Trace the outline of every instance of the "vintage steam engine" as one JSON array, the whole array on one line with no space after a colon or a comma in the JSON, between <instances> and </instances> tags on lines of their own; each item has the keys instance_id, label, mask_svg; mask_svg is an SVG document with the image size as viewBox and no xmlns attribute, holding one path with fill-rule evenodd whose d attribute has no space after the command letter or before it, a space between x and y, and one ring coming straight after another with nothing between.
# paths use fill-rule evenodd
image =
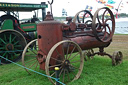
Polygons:
<instances>
[{"instance_id":1,"label":"vintage steam engine","mask_svg":"<svg viewBox=\"0 0 128 85\"><path fill-rule=\"evenodd\" d=\"M33 68L35 71L38 68L46 71L46 74L53 77L55 76L55 72L54 69L55 67L59 67L60 69L59 73L60 81L64 82L64 83L78 79L83 69L84 61L84 50L89 50L93 48L99 48L99 52L93 53L92 53L88 56L93 56L97 54L102 56L107 55L112 59L112 65L116 65L122 62L122 54L120 51L116 52L114 52L113 56L109 55L109 54L104 52L104 48L109 46L112 41L112 37L114 33L115 27L115 21L114 16L112 12L109 8L105 7L99 9L95 12L94 16L88 11L87 10L83 10L77 13L74 18L73 21L71 17L66 17L67 22L66 24L54 20L52 14L53 13L48 12L44 21L38 24L37 26L38 40L37 39L30 42L25 48L22 55L22 59L23 65L29 68ZM30 47L35 41L37 46L36 46L35 50L30 48ZM79 15L82 11L84 14L81 22L79 16ZM91 20L85 20L87 14ZM54 84L55 84L53 79L49 78L50 81ZM99 16L102 9L102 16ZM108 17L106 13L110 15ZM31 60L27 59L31 57ZM26 69L29 73L31 72Z\"/></svg>"}]
</instances>

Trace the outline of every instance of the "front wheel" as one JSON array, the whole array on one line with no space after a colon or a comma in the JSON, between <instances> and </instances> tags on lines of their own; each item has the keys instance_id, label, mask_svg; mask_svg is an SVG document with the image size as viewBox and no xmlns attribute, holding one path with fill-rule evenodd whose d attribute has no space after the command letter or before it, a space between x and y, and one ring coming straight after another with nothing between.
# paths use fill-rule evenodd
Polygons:
<instances>
[{"instance_id":1,"label":"front wheel","mask_svg":"<svg viewBox=\"0 0 128 85\"><path fill-rule=\"evenodd\" d=\"M65 41L61 41L54 45L49 52L46 59L45 66L45 70L47 75L50 76L55 77L55 72L54 68L57 67L61 68L60 69L59 72L60 70L59 75L60 81L64 83L67 83L71 81L77 80L80 76L83 69L84 61L84 59L82 55L82 51L78 44L75 43L75 42L67 40L63 40ZM48 79L54 84L55 84L55 80L54 80L50 78Z\"/></svg>"}]
</instances>

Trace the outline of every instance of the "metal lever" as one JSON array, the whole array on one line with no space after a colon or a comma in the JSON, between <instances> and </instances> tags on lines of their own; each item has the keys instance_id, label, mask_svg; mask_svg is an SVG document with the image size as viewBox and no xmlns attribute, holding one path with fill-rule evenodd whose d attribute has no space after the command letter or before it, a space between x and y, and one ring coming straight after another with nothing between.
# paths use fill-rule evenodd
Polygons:
<instances>
[{"instance_id":1,"label":"metal lever","mask_svg":"<svg viewBox=\"0 0 128 85\"><path fill-rule=\"evenodd\" d=\"M51 4L48 0L49 5L50 4L51 13L52 15L52 8L53 0L52 0Z\"/></svg>"}]
</instances>

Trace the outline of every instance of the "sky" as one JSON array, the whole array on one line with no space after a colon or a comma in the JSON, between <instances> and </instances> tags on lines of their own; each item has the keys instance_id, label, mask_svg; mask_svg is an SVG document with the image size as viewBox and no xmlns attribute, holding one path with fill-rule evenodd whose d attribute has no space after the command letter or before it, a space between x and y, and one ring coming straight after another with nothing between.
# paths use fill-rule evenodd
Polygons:
<instances>
[{"instance_id":1,"label":"sky","mask_svg":"<svg viewBox=\"0 0 128 85\"><path fill-rule=\"evenodd\" d=\"M52 3L53 15L56 16L62 16L62 9L64 8L66 11L69 17L70 16L75 16L76 13L82 10L84 10L87 5L90 6L92 6L93 7L92 12L93 15L97 9L105 6L104 5L104 4L97 3L97 1L95 0L54 0L53 5ZM42 2L46 2L48 4L47 2L48 0L5 0L0 0L0 2L4 2L15 3L31 3L40 4ZM120 9L119 12L122 13L128 13L127 9L128 5L128 4L124 3L120 5L123 5L122 9L120 6L121 11ZM117 8L121 0L114 0L116 3L112 5L116 8ZM46 11L50 11L50 5L48 5L48 8L47 7ZM121 2L127 2L128 0L124 0ZM111 9L114 11L115 11L115 9ZM49 0L50 1L50 2L53 0ZM108 0L104 0L106 1Z\"/></svg>"}]
</instances>

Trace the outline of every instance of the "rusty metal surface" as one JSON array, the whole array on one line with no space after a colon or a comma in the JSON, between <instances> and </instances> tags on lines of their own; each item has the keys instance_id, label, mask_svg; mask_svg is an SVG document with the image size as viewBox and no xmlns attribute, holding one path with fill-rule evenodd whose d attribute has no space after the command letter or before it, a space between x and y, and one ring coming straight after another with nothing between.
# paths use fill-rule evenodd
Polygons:
<instances>
[{"instance_id":1,"label":"rusty metal surface","mask_svg":"<svg viewBox=\"0 0 128 85\"><path fill-rule=\"evenodd\" d=\"M83 68L83 62L84 58L81 52L81 48L83 50L87 50L95 48L99 48L99 52L92 52L88 53L89 56L93 56L97 54L100 55L104 56L105 55L110 56L108 57L113 58L112 56L107 53L104 52L104 48L109 46L112 41L112 37L114 33L115 27L115 21L112 12L107 8L102 8L98 10L97 10L93 18L93 15L89 12L85 10L78 12L73 20L72 20L71 16L65 19L69 22L67 24L59 22L54 20L53 17L52 13L48 12L48 13L46 16L45 20L37 25L38 41L38 50L36 58L40 66L41 71L42 70L45 70L47 75L52 76L55 74L53 70L53 72L51 75L50 71L55 69L53 68L56 66L57 66L61 68L60 72L65 73L62 75L66 75L65 74L66 71L69 78L70 69L71 71L72 69L70 68L77 69L72 66L71 67L71 62L69 59L73 53L78 53L80 57L80 60L78 61L73 61L76 62L80 62L77 68L81 69L75 74L75 77L71 80L75 80L79 78ZM85 12L89 14L91 19L92 20L84 21L85 16L84 14L83 19L81 23L77 18L78 17L80 12ZM105 9L102 20L99 20L98 16L98 12L102 9ZM110 14L110 18L106 19L104 17L107 10ZM106 22L110 20L112 23L112 28L111 30L109 26ZM64 82L65 77L62 77L62 81ZM53 82L50 78L50 80L54 85L54 80ZM108 32L106 31L107 27L109 31ZM96 23L96 21L98 18L98 23ZM67 44L67 42L73 44ZM74 49L77 48L79 49ZM76 21L77 19L77 23Z\"/></svg>"},{"instance_id":2,"label":"rusty metal surface","mask_svg":"<svg viewBox=\"0 0 128 85\"><path fill-rule=\"evenodd\" d=\"M40 69L46 70L45 69L45 59L47 58L44 58L45 55L46 57L49 51L52 47L54 45L58 42L63 40L62 37L63 39L62 34L61 23L53 20L52 18L51 20L51 16L53 15L49 15L51 13L48 13L48 16L47 15L45 21L42 22L37 25L38 39L38 43L39 47L38 56L39 54L38 58L43 58L41 63L40 64ZM50 22L49 20L50 18Z\"/></svg>"},{"instance_id":3,"label":"rusty metal surface","mask_svg":"<svg viewBox=\"0 0 128 85\"><path fill-rule=\"evenodd\" d=\"M107 42L111 40L115 30L115 21L114 16L112 12L109 8L105 7L98 9L95 13L93 18L92 25L92 29L95 36L97 40L104 42ZM105 10L102 16L102 20L100 22L99 17L100 16L98 16L100 11L103 9L105 9ZM103 37L99 37L97 34L99 33L97 32L104 32L104 36ZM106 19L105 18L105 13L111 14L110 15L110 17ZM111 21L112 25L111 29L110 26L106 23L109 21ZM96 24L96 19L98 19L98 27ZM108 38L104 38L107 36L108 36ZM109 30L109 32L106 31Z\"/></svg>"},{"instance_id":4,"label":"rusty metal surface","mask_svg":"<svg viewBox=\"0 0 128 85\"><path fill-rule=\"evenodd\" d=\"M96 28L96 24L95 22L97 17L97 13L102 9L106 9L104 13L103 12L103 18L106 10L109 12L110 12L111 18L104 21L104 17L103 19L102 17L102 23L99 20L98 24L102 24L103 26L106 30L106 23L108 20L111 20L113 24L114 24L113 15L112 17L111 11L107 8L102 8L95 12L94 18L88 11L84 10L81 11L77 13L72 23L72 18L70 18L70 17L66 19L68 22L67 24L61 23L53 19L53 15L49 12L47 13L45 21L42 22L37 25L38 39L39 50L38 53L38 60L40 63L40 68L44 70L45 68L45 63L44 63L47 57L49 51L52 47L54 45L58 42L64 40L70 40L77 43L81 48L83 50L85 50L95 48L103 48L109 46L110 42L111 44L111 40L114 30L114 26L112 28L112 32L109 33L105 31L105 33L104 35L104 31L96 32L99 30L97 29ZM87 12L91 17L90 16L91 20L93 18L92 24L85 23L76 23L76 19L78 16L80 12ZM67 49L67 46L65 45L63 45L65 49ZM58 48L59 52L62 53L61 49L60 51L59 49L61 48ZM57 62L52 62L51 60L52 63L50 64L54 64ZM85 18L85 14L84 17L82 18ZM99 28L102 29L104 29L103 28ZM56 54L53 55L56 56ZM79 22L79 20L77 21ZM94 27L93 25L94 23ZM106 39L108 40L105 40ZM70 52L70 49L69 50Z\"/></svg>"}]
</instances>

